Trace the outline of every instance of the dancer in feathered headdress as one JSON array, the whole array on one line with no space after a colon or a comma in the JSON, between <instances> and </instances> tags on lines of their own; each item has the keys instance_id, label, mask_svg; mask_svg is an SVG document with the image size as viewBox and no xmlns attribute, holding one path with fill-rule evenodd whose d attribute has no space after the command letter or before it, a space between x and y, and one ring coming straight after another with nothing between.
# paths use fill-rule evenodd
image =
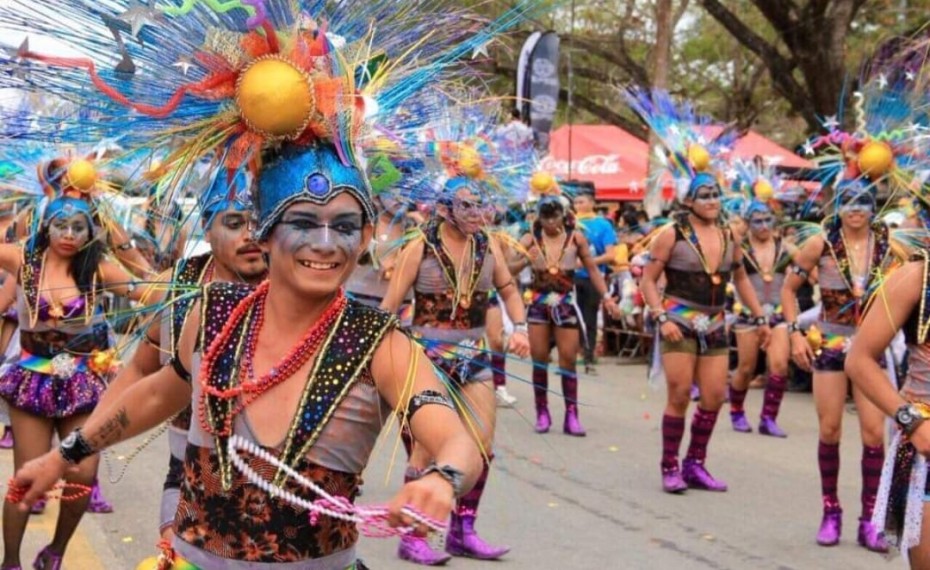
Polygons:
<instances>
[{"instance_id":1,"label":"dancer in feathered headdress","mask_svg":"<svg viewBox=\"0 0 930 570\"><path fill-rule=\"evenodd\" d=\"M578 229L574 217L559 194L548 193L539 198L535 208L536 218L530 230L520 240L521 249L527 253L519 268L530 266L533 276L531 286L523 293L526 305L533 370L532 376L536 411L536 433L548 433L552 423L548 407L548 363L553 341L558 351L558 371L561 376L565 409L564 432L573 436L586 436L578 414L578 383L576 363L584 332L585 324L575 299L577 267L581 264L588 272L588 279L596 294L610 313L615 315L618 310L601 270L597 266L587 237Z\"/></svg>"},{"instance_id":2,"label":"dancer in feathered headdress","mask_svg":"<svg viewBox=\"0 0 930 570\"><path fill-rule=\"evenodd\" d=\"M35 457L23 456L24 450L48 448L51 430L69 430L85 421L101 396L114 366L114 348L100 296L107 291L138 300L141 293L130 274L105 257L106 245L100 220L105 219L95 203L103 184L93 163L85 158L60 157L40 162L37 169L38 181L46 196L32 217L26 242L0 245L0 266L17 280L16 306L22 354L0 377L0 394L13 409L12 424L18 443L13 450L19 463ZM96 461L89 461L68 476L59 518L63 526L56 545L63 549L88 505L98 513L112 510L96 489ZM7 527L25 529L26 512L7 509L4 516ZM15 540L5 552L4 566L18 565L19 545ZM61 551L55 553L50 545L41 552L38 560L45 565L60 559Z\"/></svg>"},{"instance_id":3,"label":"dancer in feathered headdress","mask_svg":"<svg viewBox=\"0 0 930 570\"><path fill-rule=\"evenodd\" d=\"M663 448L661 466L664 491L678 494L690 488L724 492L728 485L710 475L704 464L708 444L714 428L726 388L728 344L725 313L727 285L731 278L741 299L751 312L761 346L768 344L769 323L745 270L742 250L736 243L721 214L723 192L713 165L726 147L720 139L711 141L703 134L707 121L696 117L690 107L677 105L664 93L634 92L627 97L633 108L655 132L664 145L663 156L680 189L679 198L684 210L652 240L649 264L644 271L641 288L661 338L661 362L668 385L668 401L662 422ZM696 380L701 398L692 421L690 445L683 466L679 467L678 452L683 437L690 390ZM658 289L658 281L664 273L667 284L663 292Z\"/></svg>"},{"instance_id":4,"label":"dancer in feathered headdress","mask_svg":"<svg viewBox=\"0 0 930 570\"><path fill-rule=\"evenodd\" d=\"M487 451L484 468L474 489L459 500L453 519L453 530L446 545L449 554L487 559L500 559L510 548L491 545L479 537L474 528L478 505L489 473L495 421L495 393L492 387L491 357L486 345L487 317L495 293L516 327L508 349L520 358L529 355L525 310L497 237L486 230L495 213L495 203L507 204L515 192L526 192L531 163L509 152L492 137L497 118L482 104L455 104L441 97L435 102L443 111L436 122L425 127L418 137L427 148L427 167L433 169L433 198L436 216L412 234L398 260L394 276L382 307L395 312L410 289L415 299L411 331L421 339L432 362L447 374L476 418L472 428L479 433L482 449ZM405 537L399 548L399 557L422 564L437 564L449 558L412 537ZM418 442L411 455L407 476L414 477L428 465L429 458Z\"/></svg>"},{"instance_id":5,"label":"dancer in feathered headdress","mask_svg":"<svg viewBox=\"0 0 930 570\"><path fill-rule=\"evenodd\" d=\"M912 561L927 559L929 545L924 539L923 517L927 469L926 460L922 453L927 432L924 420L930 417L927 394L928 379L926 374L928 315L928 261L926 231L928 227L926 173L926 117L917 112L904 130L910 140L899 141L897 146L908 153L909 164L903 169L897 152L893 153L893 163L901 178L913 177L913 182L905 186L916 198L907 205L917 213L917 222L905 231L912 254L909 262L891 272L880 267L881 274L872 279L877 289L870 299L864 316L860 319L846 359L846 372L864 398L868 410L875 410L875 434L881 433L882 412L896 422L898 430L893 433L879 483L875 480L876 491L869 496L874 506L868 531L883 534L885 542L910 556ZM902 41L901 51L890 57L899 62L886 68L879 68L883 94L900 98L925 99L924 82L917 76L926 55L927 40L923 39L914 44L913 51ZM881 365L890 347L894 348L902 333L909 365L907 377L900 383L888 382L888 374ZM892 55L885 51L880 57ZM901 199L892 199L894 205Z\"/></svg>"},{"instance_id":6,"label":"dancer in feathered headdress","mask_svg":"<svg viewBox=\"0 0 930 570\"><path fill-rule=\"evenodd\" d=\"M797 364L807 370L813 369L820 429L819 458L823 500L823 516L817 540L820 545L830 546L839 542L842 517L836 482L839 459L839 435L848 383L844 368L846 353L858 326L871 291L880 283L883 272L895 263L888 229L877 216L877 195L880 188L892 195L907 185L908 171L904 166L909 157L900 122L901 97L891 92L870 91L854 95L857 102L856 131L842 132L835 117L825 121L828 133L809 142L806 148L824 151L818 160L825 188L832 190L832 211L821 225L803 235L791 273L786 280L782 302L791 337L792 356ZM880 552L887 550L887 544L871 521L884 454L882 417L878 407L859 397L857 405L862 437L862 470L870 475L864 477L858 543L868 549ZM805 339L799 328L795 293L816 267L818 274L822 307L819 318Z\"/></svg>"},{"instance_id":7,"label":"dancer in feathered headdress","mask_svg":"<svg viewBox=\"0 0 930 570\"><path fill-rule=\"evenodd\" d=\"M745 222L747 231L740 244L743 252L744 266L772 331L766 351L767 377L763 406L759 426L760 434L786 438L785 432L778 426L776 419L787 384L788 365L790 356L787 329L781 306L781 290L791 258L789 246L778 233L778 201L783 189L783 182L774 169L756 161L736 161L733 165L735 195L730 198L734 214ZM737 319L734 327L739 357L737 369L731 380L729 391L730 415L734 431L751 432L752 428L746 418L743 406L748 390L748 386L755 374L760 345L755 332L756 326L753 318L738 299L733 309Z\"/></svg>"},{"instance_id":8,"label":"dancer in feathered headdress","mask_svg":"<svg viewBox=\"0 0 930 570\"><path fill-rule=\"evenodd\" d=\"M225 165L235 171L242 165L256 174L255 238L269 259L269 278L256 289L237 284L211 283L189 315L169 366L129 387L107 410L95 415L64 441L58 456L49 455L22 468L12 485L27 505L64 473L66 462L77 463L121 439L150 428L194 401L184 469L186 481L174 525L174 565L184 559L200 568L244 568L255 564L341 568L356 566L357 522L366 531L383 535L393 527L443 530L453 499L472 487L480 469L478 451L420 348L397 330L396 317L345 298L341 288L370 241L375 210L359 143L368 113L387 112L432 79L460 54L489 37L485 31L454 45L431 41L445 19L426 21L448 5L425 2L391 3L341 2L328 26L294 10L294 2L261 2L256 30L244 31L243 22L196 5L191 12L152 26L157 11L136 5L137 17L124 15L154 61L181 55L199 69L186 82L179 67L170 103L153 102L171 82L148 86L148 93L108 95L153 119L132 118L141 130L160 122L170 128L151 140L187 137L165 161L166 176L180 183L204 152L228 151ZM388 510L353 506L360 477L382 425L384 404L395 408L432 463L399 491ZM234 513L255 487L268 494L252 517L209 515L217 509ZM39 57L29 51L22 57L54 67L95 69L78 61ZM449 544L472 534L463 521L454 527ZM80 1L80 21L99 13ZM109 84L92 72L91 81L106 93ZM455 36L466 22L452 21L449 28ZM272 450L258 444L272 440L285 442ZM79 74L68 73L69 79L86 87ZM366 19L380 9L385 21Z\"/></svg>"}]
</instances>

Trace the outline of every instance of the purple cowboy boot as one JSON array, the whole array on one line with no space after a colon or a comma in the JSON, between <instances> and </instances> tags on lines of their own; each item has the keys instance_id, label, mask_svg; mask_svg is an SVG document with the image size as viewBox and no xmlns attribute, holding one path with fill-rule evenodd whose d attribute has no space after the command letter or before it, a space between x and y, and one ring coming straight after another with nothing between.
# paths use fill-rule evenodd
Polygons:
<instances>
[{"instance_id":1,"label":"purple cowboy boot","mask_svg":"<svg viewBox=\"0 0 930 570\"><path fill-rule=\"evenodd\" d=\"M37 556L33 564L34 570L61 570L63 555L61 554L56 554L51 551L49 545L42 549Z\"/></svg>"},{"instance_id":2,"label":"purple cowboy boot","mask_svg":"<svg viewBox=\"0 0 930 570\"><path fill-rule=\"evenodd\" d=\"M664 467L662 467L662 485L665 492L673 494L682 494L687 490L688 486L682 477L681 471L677 465Z\"/></svg>"},{"instance_id":3,"label":"purple cowboy boot","mask_svg":"<svg viewBox=\"0 0 930 570\"><path fill-rule=\"evenodd\" d=\"M496 560L508 553L511 548L506 546L492 546L479 537L474 528L475 516L474 511L462 510L461 513L453 513L446 544L446 551L453 556L468 557L483 560Z\"/></svg>"},{"instance_id":4,"label":"purple cowboy boot","mask_svg":"<svg viewBox=\"0 0 930 570\"><path fill-rule=\"evenodd\" d=\"M752 428L747 419L743 407L745 399L747 394L747 390L737 390L731 385L728 390L731 409L730 413L732 426L735 431L743 433L748 433L752 432Z\"/></svg>"},{"instance_id":5,"label":"purple cowboy boot","mask_svg":"<svg viewBox=\"0 0 930 570\"><path fill-rule=\"evenodd\" d=\"M4 426L4 432L2 438L0 438L0 449L11 449L14 444L13 434L11 426Z\"/></svg>"},{"instance_id":6,"label":"purple cowboy boot","mask_svg":"<svg viewBox=\"0 0 930 570\"><path fill-rule=\"evenodd\" d=\"M825 507L822 522L816 538L817 543L822 546L833 546L839 543L842 529L842 508L838 507Z\"/></svg>"},{"instance_id":7,"label":"purple cowboy boot","mask_svg":"<svg viewBox=\"0 0 930 570\"><path fill-rule=\"evenodd\" d=\"M534 368L532 374L534 393L534 400L537 418L535 426L535 432L541 434L549 432L552 423L548 408L548 400L547 396L548 386L548 375L544 364L540 364L534 363Z\"/></svg>"},{"instance_id":8,"label":"purple cowboy boot","mask_svg":"<svg viewBox=\"0 0 930 570\"><path fill-rule=\"evenodd\" d=\"M537 416L536 423L534 428L536 433L543 434L549 432L551 427L551 417L547 408L537 408L536 412Z\"/></svg>"},{"instance_id":9,"label":"purple cowboy boot","mask_svg":"<svg viewBox=\"0 0 930 570\"><path fill-rule=\"evenodd\" d=\"M577 406L573 404L567 406L563 428L564 433L572 436L581 437L586 436L586 431L579 421Z\"/></svg>"},{"instance_id":10,"label":"purple cowboy boot","mask_svg":"<svg viewBox=\"0 0 930 570\"><path fill-rule=\"evenodd\" d=\"M871 551L881 553L888 553L889 547L882 532L869 520L860 520L859 524L857 540L858 544Z\"/></svg>"},{"instance_id":11,"label":"purple cowboy boot","mask_svg":"<svg viewBox=\"0 0 930 570\"><path fill-rule=\"evenodd\" d=\"M777 423L775 418L771 417L763 416L760 418L759 429L759 434L782 438L787 438L787 433L783 431Z\"/></svg>"},{"instance_id":12,"label":"purple cowboy boot","mask_svg":"<svg viewBox=\"0 0 930 570\"><path fill-rule=\"evenodd\" d=\"M43 497L39 499L34 502L30 509L30 514L35 515L39 515L44 513L46 506L47 502L47 498L43 494Z\"/></svg>"},{"instance_id":13,"label":"purple cowboy boot","mask_svg":"<svg viewBox=\"0 0 930 570\"><path fill-rule=\"evenodd\" d=\"M772 374L768 378L764 396L764 402L761 414L759 428L759 434L782 438L788 437L786 433L779 427L776 420L787 385L787 380L784 376Z\"/></svg>"},{"instance_id":14,"label":"purple cowboy boot","mask_svg":"<svg viewBox=\"0 0 930 570\"><path fill-rule=\"evenodd\" d=\"M401 539L398 549L398 557L403 560L421 565L432 566L442 565L451 559L451 555L446 553L437 551L429 544L425 538L411 535L405 535Z\"/></svg>"},{"instance_id":15,"label":"purple cowboy boot","mask_svg":"<svg viewBox=\"0 0 930 570\"><path fill-rule=\"evenodd\" d=\"M99 485L99 481L95 478L93 482L91 496L87 508L87 512L95 514L105 514L113 512L113 506L103 497L101 489Z\"/></svg>"},{"instance_id":16,"label":"purple cowboy boot","mask_svg":"<svg viewBox=\"0 0 930 570\"><path fill-rule=\"evenodd\" d=\"M563 427L564 433L572 436L581 437L586 436L586 432L580 422L578 415L578 383L577 376L571 372L564 372L561 376L566 409Z\"/></svg>"},{"instance_id":17,"label":"purple cowboy boot","mask_svg":"<svg viewBox=\"0 0 930 570\"><path fill-rule=\"evenodd\" d=\"M692 459L687 458L683 461L682 478L689 488L718 492L723 492L727 491L728 487L726 483L716 479L707 471L702 462Z\"/></svg>"},{"instance_id":18,"label":"purple cowboy boot","mask_svg":"<svg viewBox=\"0 0 930 570\"><path fill-rule=\"evenodd\" d=\"M731 411L730 413L732 426L735 431L743 433L752 433L752 428L747 419L744 411ZM760 429L761 431L761 424Z\"/></svg>"}]
</instances>

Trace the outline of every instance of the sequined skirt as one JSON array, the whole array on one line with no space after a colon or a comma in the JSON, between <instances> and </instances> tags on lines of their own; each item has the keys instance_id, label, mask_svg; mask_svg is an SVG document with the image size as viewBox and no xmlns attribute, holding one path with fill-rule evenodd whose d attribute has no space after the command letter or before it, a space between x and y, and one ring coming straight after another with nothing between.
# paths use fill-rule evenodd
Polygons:
<instances>
[{"instance_id":1,"label":"sequined skirt","mask_svg":"<svg viewBox=\"0 0 930 570\"><path fill-rule=\"evenodd\" d=\"M0 395L11 406L34 415L50 418L64 418L91 412L101 397L107 385L103 378L87 369L77 370L67 378L27 369L19 365L12 365L0 378Z\"/></svg>"}]
</instances>

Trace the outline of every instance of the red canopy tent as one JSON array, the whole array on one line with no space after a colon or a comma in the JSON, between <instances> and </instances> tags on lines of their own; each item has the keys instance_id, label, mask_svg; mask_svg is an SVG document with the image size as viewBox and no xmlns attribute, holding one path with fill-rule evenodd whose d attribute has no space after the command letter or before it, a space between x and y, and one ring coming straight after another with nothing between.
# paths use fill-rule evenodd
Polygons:
<instances>
[{"instance_id":1,"label":"red canopy tent","mask_svg":"<svg viewBox=\"0 0 930 570\"><path fill-rule=\"evenodd\" d=\"M550 136L550 154L541 161L541 168L549 171L558 179L570 179L590 181L596 186L596 199L612 201L642 200L644 196L649 151L647 143L618 127L610 125L575 125L559 127ZM571 131L571 152L569 152L569 135Z\"/></svg>"},{"instance_id":2,"label":"red canopy tent","mask_svg":"<svg viewBox=\"0 0 930 570\"><path fill-rule=\"evenodd\" d=\"M767 164L780 167L801 168L813 168L814 164L810 161L803 158L754 131L750 130L737 140L732 150L731 157L752 160L756 155L764 158ZM709 126L703 131L711 138L718 136L723 130L723 126Z\"/></svg>"},{"instance_id":3,"label":"red canopy tent","mask_svg":"<svg viewBox=\"0 0 930 570\"><path fill-rule=\"evenodd\" d=\"M558 178L590 181L596 186L596 199L608 201L643 201L646 184L649 155L648 143L613 125L574 125L560 127L551 134L549 155L541 161L541 168L553 173ZM751 160L757 156L762 156L768 164L781 167L802 168L812 168L814 164L754 131L749 131L736 141L730 157ZM722 130L723 126L708 126L705 131L708 137L716 137ZM668 184L663 190L663 198L671 199L671 188ZM571 153L569 153L569 135L571 131Z\"/></svg>"}]
</instances>

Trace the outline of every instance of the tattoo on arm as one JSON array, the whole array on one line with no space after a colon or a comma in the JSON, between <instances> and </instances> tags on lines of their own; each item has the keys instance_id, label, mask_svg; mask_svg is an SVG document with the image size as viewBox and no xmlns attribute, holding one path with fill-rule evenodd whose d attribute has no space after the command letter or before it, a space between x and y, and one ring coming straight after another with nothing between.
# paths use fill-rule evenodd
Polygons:
<instances>
[{"instance_id":1,"label":"tattoo on arm","mask_svg":"<svg viewBox=\"0 0 930 570\"><path fill-rule=\"evenodd\" d=\"M122 438L123 433L128 427L130 422L126 408L122 407L117 413L107 420L101 427L99 431L89 442L94 450L99 450L119 442Z\"/></svg>"}]
</instances>

